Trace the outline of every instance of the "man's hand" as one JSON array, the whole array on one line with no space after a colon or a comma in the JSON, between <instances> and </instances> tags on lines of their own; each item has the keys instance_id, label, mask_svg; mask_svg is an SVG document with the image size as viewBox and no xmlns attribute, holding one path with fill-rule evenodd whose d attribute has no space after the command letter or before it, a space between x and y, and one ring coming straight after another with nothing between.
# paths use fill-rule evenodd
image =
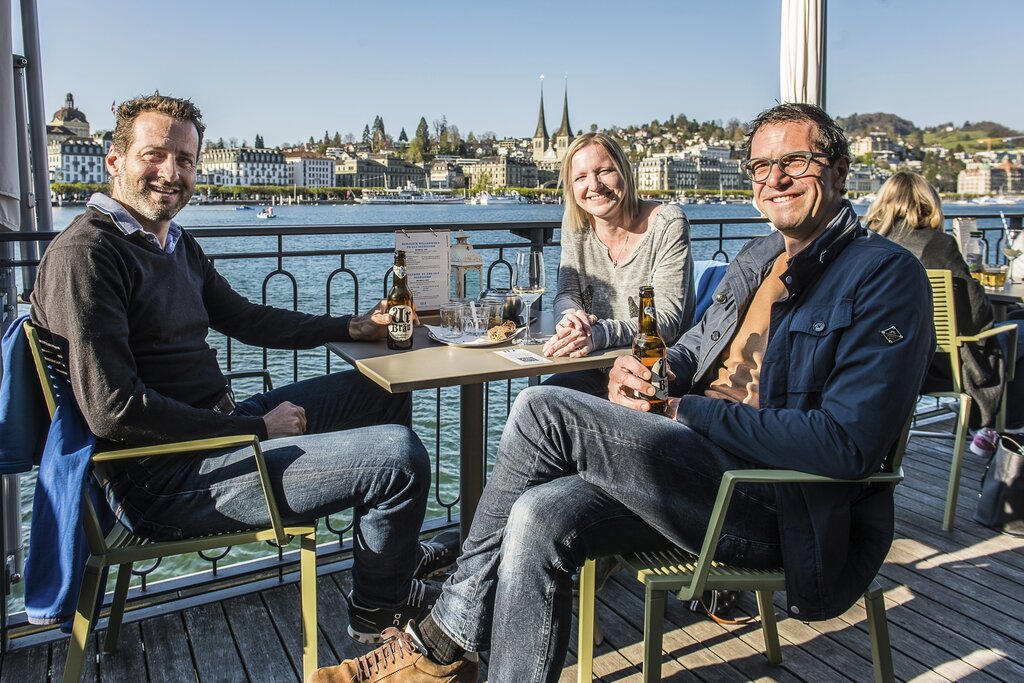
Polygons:
<instances>
[{"instance_id":1,"label":"man's hand","mask_svg":"<svg viewBox=\"0 0 1024 683\"><path fill-rule=\"evenodd\" d=\"M637 396L652 396L655 392L655 388L649 381L652 377L650 370L631 354L618 357L609 373L608 390L608 396L610 401L629 408L646 412L650 411L650 402ZM665 415L674 419L678 409L679 398L670 398ZM666 363L666 371L668 382L674 380L674 374Z\"/></svg>"},{"instance_id":2,"label":"man's hand","mask_svg":"<svg viewBox=\"0 0 1024 683\"><path fill-rule=\"evenodd\" d=\"M382 300L365 315L353 316L350 320L348 328L350 337L354 340L365 341L371 341L385 338L391 318L388 312L386 300ZM413 316L413 325L419 325L419 320L414 309Z\"/></svg>"},{"instance_id":3,"label":"man's hand","mask_svg":"<svg viewBox=\"0 0 1024 683\"><path fill-rule=\"evenodd\" d=\"M269 439L305 434L306 424L306 416L303 408L285 400L272 410L262 416L267 429Z\"/></svg>"}]
</instances>

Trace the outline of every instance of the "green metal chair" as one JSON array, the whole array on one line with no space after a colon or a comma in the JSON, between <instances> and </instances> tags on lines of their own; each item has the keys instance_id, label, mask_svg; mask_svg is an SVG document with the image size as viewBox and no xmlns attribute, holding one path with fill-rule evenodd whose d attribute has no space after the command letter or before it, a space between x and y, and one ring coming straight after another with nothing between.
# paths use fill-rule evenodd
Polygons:
<instances>
[{"instance_id":1,"label":"green metal chair","mask_svg":"<svg viewBox=\"0 0 1024 683\"><path fill-rule=\"evenodd\" d=\"M684 602L698 599L709 590L755 591L768 661L778 665L782 658L773 602L773 592L785 590L785 570L749 570L715 562L713 558L726 517L728 506L737 483L785 484L834 483L841 480L789 470L751 469L727 471L723 476L700 553L696 556L680 548L659 552L648 552L619 556L619 560L645 585L643 680L648 683L660 680L664 613L668 593L674 593ZM883 683L894 680L883 594L880 584L875 579L865 594L868 626L876 682ZM595 616L594 561L588 558L580 572L580 586L578 636L578 681L590 681L593 676L593 653ZM895 485L904 479L901 465L910 426L909 419L895 449L879 473L859 481Z\"/></svg>"},{"instance_id":2,"label":"green metal chair","mask_svg":"<svg viewBox=\"0 0 1024 683\"><path fill-rule=\"evenodd\" d=\"M268 508L271 525L267 528L157 542L139 538L117 522L107 535L102 532L98 516L88 496L82 496L82 517L90 554L76 609L63 679L66 683L80 681L86 643L92 628L96 605L102 590L101 579L104 569L117 566L118 570L103 649L104 654L116 652L133 563L170 556L256 542L268 541L283 547L294 537L300 538L300 581L303 654L303 680L317 668L316 574L316 521L291 527L282 524L258 438L252 434L233 437L221 437L94 453L91 459L95 469L101 470L107 463L142 457L170 457L222 448L251 446ZM55 412L58 400L51 375L54 364L62 365L53 346L41 342L38 332L30 323L25 323L24 330L28 338L44 399L51 417Z\"/></svg>"},{"instance_id":3,"label":"green metal chair","mask_svg":"<svg viewBox=\"0 0 1024 683\"><path fill-rule=\"evenodd\" d=\"M960 351L965 344L978 342L999 334L1009 334L1009 348L1016 348L1017 330L1016 324L996 326L975 335L959 335L957 326L952 273L947 269L928 269L927 274L932 289L934 325L936 337L936 353L947 353L950 360L953 386L950 391L930 392L924 395L939 398L954 398L959 402L955 433L923 430L912 430L911 436L934 438L953 438L953 448L942 528L947 531L952 529L956 511L964 448L969 437L968 424L973 400L963 387ZM1003 396L995 427L997 431L1003 431L1005 424L1006 394L1004 385ZM1015 356L1011 354L1006 360L1005 382L1009 382L1015 374Z\"/></svg>"}]
</instances>

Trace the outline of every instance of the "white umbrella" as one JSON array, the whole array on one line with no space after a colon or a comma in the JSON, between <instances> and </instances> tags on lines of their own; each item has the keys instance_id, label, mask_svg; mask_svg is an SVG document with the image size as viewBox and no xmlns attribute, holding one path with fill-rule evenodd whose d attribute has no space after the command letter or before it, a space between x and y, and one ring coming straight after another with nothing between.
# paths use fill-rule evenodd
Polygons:
<instances>
[{"instance_id":1,"label":"white umbrella","mask_svg":"<svg viewBox=\"0 0 1024 683\"><path fill-rule=\"evenodd\" d=\"M784 103L795 102L815 104L825 108L825 90L826 0L781 0L780 101Z\"/></svg>"},{"instance_id":2,"label":"white umbrella","mask_svg":"<svg viewBox=\"0 0 1024 683\"><path fill-rule=\"evenodd\" d=\"M12 15L10 0L0 0L0 17L4 17L3 27L0 31L0 229L18 230L20 222L19 208L20 186L18 173L16 129L14 103L14 72L12 66L13 39L10 19Z\"/></svg>"}]
</instances>

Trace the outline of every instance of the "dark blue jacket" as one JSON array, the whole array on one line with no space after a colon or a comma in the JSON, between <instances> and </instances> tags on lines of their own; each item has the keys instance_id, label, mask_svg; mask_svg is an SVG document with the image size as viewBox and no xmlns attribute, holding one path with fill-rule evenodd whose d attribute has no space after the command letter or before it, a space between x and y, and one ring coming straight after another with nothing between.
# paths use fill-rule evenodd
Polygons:
<instances>
[{"instance_id":1,"label":"dark blue jacket","mask_svg":"<svg viewBox=\"0 0 1024 683\"><path fill-rule=\"evenodd\" d=\"M668 352L677 380L670 393L682 397L677 419L755 467L781 468L844 479L862 478L878 471L890 454L913 407L934 347L930 288L922 265L907 250L863 228L848 202L819 238L791 259L782 277L788 294L773 305L767 346L760 372L760 409L702 395L756 290L785 246L779 233L750 241L733 260L703 319ZM892 487L881 485L833 484L775 486L790 614L805 620L827 619L842 613L864 592L884 560L893 537Z\"/></svg>"},{"instance_id":2,"label":"dark blue jacket","mask_svg":"<svg viewBox=\"0 0 1024 683\"><path fill-rule=\"evenodd\" d=\"M58 404L51 422L42 397L35 368L23 327L28 315L15 320L4 335L2 344L4 369L0 392L0 472L27 471L37 460L40 464L34 495L31 532L24 573L26 613L30 622L38 624L64 623L66 629L74 615L86 563L89 553L81 521L81 494L88 491L105 529L112 527L113 515L96 480L90 474L89 460L94 450L95 442L74 402L62 399L71 396L70 388L60 375L53 377L58 389Z\"/></svg>"}]
</instances>

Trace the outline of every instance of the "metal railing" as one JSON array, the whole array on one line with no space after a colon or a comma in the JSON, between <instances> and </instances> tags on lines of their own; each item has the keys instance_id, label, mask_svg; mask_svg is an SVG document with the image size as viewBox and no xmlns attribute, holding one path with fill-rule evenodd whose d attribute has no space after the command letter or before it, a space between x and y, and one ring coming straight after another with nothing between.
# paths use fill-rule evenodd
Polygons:
<instances>
[{"instance_id":1,"label":"metal railing","mask_svg":"<svg viewBox=\"0 0 1024 683\"><path fill-rule=\"evenodd\" d=\"M482 240L473 244L486 262L484 286L507 286L515 251L526 249L548 251L560 247L555 221L463 224L339 225L211 227L188 228L220 270L243 294L261 302L307 312L339 314L361 312L386 293L393 248L387 237L398 231L463 229ZM419 436L434 453L433 497L424 531L457 524L458 430L457 389L416 392L414 418ZM232 559L233 551L200 556L205 569L192 569L181 579L181 568L162 572L159 562L140 568L132 596L152 600L203 589L219 578L234 581L288 571L295 560L293 554L269 547L262 551L247 549L244 557ZM210 343L222 353L228 370L253 366L267 368L277 381L295 381L336 369L343 363L324 350L287 351L252 348L212 332ZM691 248L695 259L729 260L749 238L768 233L768 225L760 218L691 219ZM526 379L489 383L485 392L486 457L490 463L514 396L527 384ZM0 248L7 242L18 246L18 256L0 257L0 279L16 283L15 272L39 265L29 245L38 245L40 252L59 232L0 233ZM351 514L333 515L321 528L322 562L345 562L351 547ZM1003 229L999 216L965 211L950 216L976 218L990 252L999 257ZM23 612L13 614L8 624L20 633L29 632ZM7 300L4 307L4 329L18 313L13 301ZM4 506L5 515L22 517L21 502ZM1024 209L1007 218L1019 230ZM546 258L548 269L557 271L558 258ZM17 485L3 490L18 492ZM159 580L162 575L177 577Z\"/></svg>"}]
</instances>

